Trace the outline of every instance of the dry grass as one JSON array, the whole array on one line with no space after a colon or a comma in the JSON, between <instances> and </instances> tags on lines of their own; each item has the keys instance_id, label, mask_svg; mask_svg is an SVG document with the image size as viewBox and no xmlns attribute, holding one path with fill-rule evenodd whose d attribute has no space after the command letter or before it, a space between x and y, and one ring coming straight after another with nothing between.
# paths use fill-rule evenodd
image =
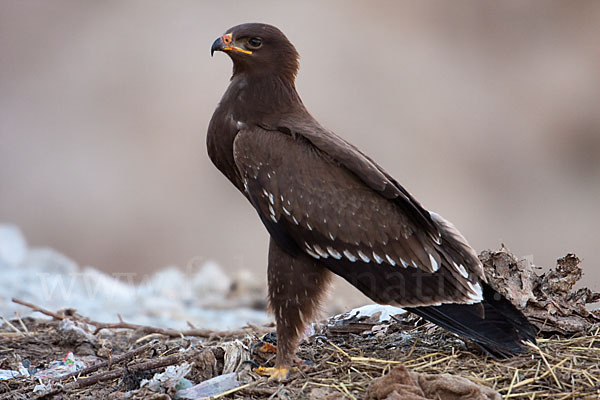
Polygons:
<instances>
[{"instance_id":1,"label":"dry grass","mask_svg":"<svg viewBox=\"0 0 600 400\"><path fill-rule=\"evenodd\" d=\"M326 327L320 333L301 345L297 356L304 362L285 384L277 384L247 372L248 383L222 394L218 398L242 398L259 399L282 398L317 398L321 397L363 399L371 382L399 364L404 364L409 370L430 374L454 374L492 388L508 399L596 399L600 397L600 324L576 336L542 338L524 354L508 360L494 360L467 346L460 339L414 317L401 318L384 327L385 334L375 334L382 329L372 330L367 326L361 334L347 333L340 335ZM16 360L29 360L33 366L43 366L52 360L61 359L68 351L106 359L108 353L113 362L98 369L64 379L55 391L46 394L44 398L83 399L91 395L123 399L127 390L134 390L142 378L164 370L166 365L188 361L197 363L189 377L195 382L223 373L223 343L239 337L249 347L258 341L261 333L254 330L236 331L234 336L176 338L158 334L147 335L143 330L117 329L107 328L107 333L96 343L87 343L80 338L66 337L59 330L60 321L35 320L30 318L5 324L0 332L0 369L14 369ZM0 399L35 398L32 392L35 382L22 378L0 382ZM212 370L196 360L207 349L216 362ZM269 365L271 354L252 356L258 363ZM184 357L173 357L183 348L194 350Z\"/></svg>"},{"instance_id":2,"label":"dry grass","mask_svg":"<svg viewBox=\"0 0 600 400\"><path fill-rule=\"evenodd\" d=\"M410 332L414 342L398 347L389 346L394 342L395 334L390 335L384 340L376 344L367 338L356 338L350 347L342 340L321 345L319 351L319 363L314 368L314 375L305 374L301 389L311 385L328 385L342 393L349 389L356 391L352 394L359 399L373 379L383 375L396 365L402 363L410 370L431 374L450 374L462 376L474 382L497 390L504 398L545 399L600 398L600 346L599 327L575 337L567 338L554 337L538 339L538 346L532 345L529 352L508 360L493 360L476 351L466 348L460 340L428 324L424 324ZM374 348L379 345L389 349L385 356Z\"/></svg>"}]
</instances>

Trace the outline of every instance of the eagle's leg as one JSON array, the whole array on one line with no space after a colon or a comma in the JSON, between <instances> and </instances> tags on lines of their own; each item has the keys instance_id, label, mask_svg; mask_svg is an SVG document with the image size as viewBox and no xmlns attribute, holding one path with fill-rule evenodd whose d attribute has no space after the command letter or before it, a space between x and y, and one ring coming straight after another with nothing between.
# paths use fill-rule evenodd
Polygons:
<instances>
[{"instance_id":1,"label":"eagle's leg","mask_svg":"<svg viewBox=\"0 0 600 400\"><path fill-rule=\"evenodd\" d=\"M258 372L278 380L283 379L288 376L297 347L306 326L316 315L320 301L323 297L330 281L330 272L305 253L301 252L294 256L290 255L282 249L271 239L269 248L268 267L268 284L269 308L275 317L277 338L277 351L275 368L263 368Z\"/></svg>"}]
</instances>

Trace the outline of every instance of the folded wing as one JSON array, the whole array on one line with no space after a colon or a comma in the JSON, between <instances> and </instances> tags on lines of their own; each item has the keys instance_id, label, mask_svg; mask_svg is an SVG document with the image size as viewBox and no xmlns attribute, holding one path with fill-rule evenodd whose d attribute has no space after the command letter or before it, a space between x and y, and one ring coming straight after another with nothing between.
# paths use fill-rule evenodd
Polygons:
<instances>
[{"instance_id":1,"label":"folded wing","mask_svg":"<svg viewBox=\"0 0 600 400\"><path fill-rule=\"evenodd\" d=\"M476 303L482 300L482 288L479 281L485 280L479 260L455 228L436 214L429 214L396 182L375 163L336 136L330 138L326 131L312 136L289 130L272 130L257 127L241 130L234 141L234 158L249 198L271 235L282 248L291 253L300 251L309 254L335 273L343 277L375 301L403 306L422 306L449 303Z\"/></svg>"}]
</instances>

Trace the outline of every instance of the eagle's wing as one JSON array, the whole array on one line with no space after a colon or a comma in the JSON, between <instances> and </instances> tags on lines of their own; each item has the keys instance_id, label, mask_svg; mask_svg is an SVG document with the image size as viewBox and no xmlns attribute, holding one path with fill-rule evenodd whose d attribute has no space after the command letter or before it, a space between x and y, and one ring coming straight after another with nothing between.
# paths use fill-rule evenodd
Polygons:
<instances>
[{"instance_id":1,"label":"eagle's wing","mask_svg":"<svg viewBox=\"0 0 600 400\"><path fill-rule=\"evenodd\" d=\"M388 199L396 201L408 217L419 226L421 231L428 232L435 241L439 241L440 231L433 221L428 211L424 209L420 203L379 165L353 145L334 133L321 126L308 112L283 114L275 123L266 123L262 127L268 130L275 130L295 136L299 135L305 137L309 142L355 174L369 187Z\"/></svg>"},{"instance_id":2,"label":"eagle's wing","mask_svg":"<svg viewBox=\"0 0 600 400\"><path fill-rule=\"evenodd\" d=\"M335 142L320 147L303 135L290 134L256 127L241 129L234 142L234 159L243 181L248 196L274 240L290 253L302 251L319 260L328 268L343 277L375 301L403 306L422 306L453 302L476 303L482 300L481 280L485 280L479 261L473 251L454 228L435 214L430 215L417 203L412 203L412 197L373 162L359 152L353 155L350 150L336 147ZM428 214L420 219L413 214L420 209ZM382 180L377 190L377 178Z\"/></svg>"}]
</instances>

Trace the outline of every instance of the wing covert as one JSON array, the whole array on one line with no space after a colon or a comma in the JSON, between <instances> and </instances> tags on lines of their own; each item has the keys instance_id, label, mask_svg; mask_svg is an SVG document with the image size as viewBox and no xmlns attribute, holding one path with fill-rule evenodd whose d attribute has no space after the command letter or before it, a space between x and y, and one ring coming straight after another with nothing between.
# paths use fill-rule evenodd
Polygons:
<instances>
[{"instance_id":1,"label":"wing covert","mask_svg":"<svg viewBox=\"0 0 600 400\"><path fill-rule=\"evenodd\" d=\"M479 271L470 272L468 263L462 260L460 250L446 249L432 238L426 230L420 229L395 201L375 190L356 174L302 136L287 135L280 132L256 128L240 130L234 142L234 159L242 177L247 194L271 235L281 247L290 252L302 251L317 259L372 297L377 285L369 283L374 279L398 279L406 293L418 278L424 286L432 286L427 295L430 300L416 299L406 305L437 304L446 301L475 301L480 296ZM387 297L399 296L390 293L382 302L391 302ZM444 227L436 223L436 229ZM441 229L443 241L445 231Z\"/></svg>"}]
</instances>

